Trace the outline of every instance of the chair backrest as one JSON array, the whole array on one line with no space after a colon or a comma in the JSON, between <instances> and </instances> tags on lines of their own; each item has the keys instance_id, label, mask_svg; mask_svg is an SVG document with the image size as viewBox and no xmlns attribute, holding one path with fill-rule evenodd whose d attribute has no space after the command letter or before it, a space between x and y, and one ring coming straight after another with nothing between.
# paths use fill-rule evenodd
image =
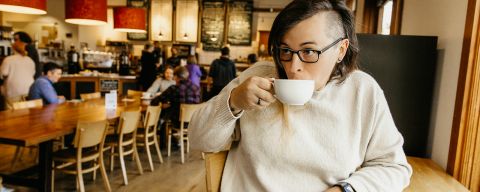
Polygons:
<instances>
[{"instance_id":1,"label":"chair backrest","mask_svg":"<svg viewBox=\"0 0 480 192\"><path fill-rule=\"evenodd\" d=\"M75 137L74 142L74 146L77 148L83 148L95 146L101 144L105 137L107 131L108 125L108 124L107 120L100 120L102 121L88 122L78 122L77 125Z\"/></svg>"},{"instance_id":2,"label":"chair backrest","mask_svg":"<svg viewBox=\"0 0 480 192\"><path fill-rule=\"evenodd\" d=\"M145 117L143 125L144 125L144 127L148 129L150 126L156 127L157 124L160 116L161 110L161 104L157 105L159 106L148 106L147 108Z\"/></svg>"},{"instance_id":3,"label":"chair backrest","mask_svg":"<svg viewBox=\"0 0 480 192\"><path fill-rule=\"evenodd\" d=\"M131 111L126 111L122 112L120 119L120 123L119 124L120 128L119 133L123 135L124 134L128 134L134 132L138 126L138 125L140 118L141 113L140 108L139 110Z\"/></svg>"},{"instance_id":4,"label":"chair backrest","mask_svg":"<svg viewBox=\"0 0 480 192\"><path fill-rule=\"evenodd\" d=\"M220 189L221 181L225 164L227 159L228 153L228 151L219 151L221 152L213 153L205 153L205 158L206 180L206 187L208 192L215 192L220 191Z\"/></svg>"},{"instance_id":5,"label":"chair backrest","mask_svg":"<svg viewBox=\"0 0 480 192\"><path fill-rule=\"evenodd\" d=\"M130 97L142 97L143 92L142 91L130 90L131 89L127 90L127 96Z\"/></svg>"},{"instance_id":6,"label":"chair backrest","mask_svg":"<svg viewBox=\"0 0 480 192\"><path fill-rule=\"evenodd\" d=\"M202 104L181 104L180 107L180 122L190 122L192 116L194 112L198 109L204 105Z\"/></svg>"},{"instance_id":7,"label":"chair backrest","mask_svg":"<svg viewBox=\"0 0 480 192\"><path fill-rule=\"evenodd\" d=\"M14 110L30 108L38 107L42 107L43 106L43 102L42 99L35 99L37 100L24 101L14 102L13 104L13 108Z\"/></svg>"},{"instance_id":8,"label":"chair backrest","mask_svg":"<svg viewBox=\"0 0 480 192\"><path fill-rule=\"evenodd\" d=\"M93 92L95 93L90 93L80 94L80 98L83 100L96 99L101 98L101 93L99 92Z\"/></svg>"}]
</instances>

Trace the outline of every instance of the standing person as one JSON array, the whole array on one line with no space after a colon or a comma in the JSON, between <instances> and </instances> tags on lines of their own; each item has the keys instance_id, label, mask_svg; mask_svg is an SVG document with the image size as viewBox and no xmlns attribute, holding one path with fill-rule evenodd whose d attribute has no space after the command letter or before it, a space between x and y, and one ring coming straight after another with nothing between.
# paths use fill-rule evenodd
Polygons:
<instances>
[{"instance_id":1,"label":"standing person","mask_svg":"<svg viewBox=\"0 0 480 192\"><path fill-rule=\"evenodd\" d=\"M225 165L221 182L221 191L324 191L329 192L360 191L388 191L401 192L409 183L412 171L402 148L404 139L396 128L383 92L377 82L368 74L359 70L356 61L358 46L355 32L353 15L343 1L333 0L294 0L279 13L273 23L269 39L269 50L276 63L260 62L245 71L194 114L189 129L191 147L207 152L219 151L232 144ZM285 79L313 80L315 91L306 105L290 106L280 103L273 95L273 81L270 77ZM231 143L234 130L237 130L237 141Z\"/></svg>"},{"instance_id":2,"label":"standing person","mask_svg":"<svg viewBox=\"0 0 480 192\"><path fill-rule=\"evenodd\" d=\"M189 73L189 78L192 83L199 87L200 87L200 80L202 76L202 73L198 64L197 63L196 57L193 55L189 55L187 58L187 63L186 68L188 69Z\"/></svg>"},{"instance_id":3,"label":"standing person","mask_svg":"<svg viewBox=\"0 0 480 192\"><path fill-rule=\"evenodd\" d=\"M16 34L18 35L14 35L14 42L12 43L12 47L14 51L14 55L6 57L3 61L0 70L1 76L4 81L1 91L5 98L5 104L7 108L11 108L13 102L21 101L23 96L27 96L30 85L34 82L35 67L35 63L31 58L27 56L26 47L27 44L19 39L25 37L22 35Z\"/></svg>"},{"instance_id":4,"label":"standing person","mask_svg":"<svg viewBox=\"0 0 480 192\"><path fill-rule=\"evenodd\" d=\"M154 44L154 50L153 52L155 59L157 70L157 72L161 73L165 70L165 66L163 64L163 54L162 50L160 46L160 42L158 41L154 41L153 46Z\"/></svg>"},{"instance_id":5,"label":"standing person","mask_svg":"<svg viewBox=\"0 0 480 192\"><path fill-rule=\"evenodd\" d=\"M164 72L164 76L162 77L157 78L146 92L148 92L152 94L153 96L157 96L159 95L171 86L176 84L175 80L174 79L174 72L172 68L171 67L167 67Z\"/></svg>"},{"instance_id":6,"label":"standing person","mask_svg":"<svg viewBox=\"0 0 480 192\"><path fill-rule=\"evenodd\" d=\"M13 36L14 36L14 41L16 41L18 40L24 43L25 43L25 49L27 53L28 56L32 59L35 64L35 69L34 80L42 75L42 68L39 58L38 52L31 38L26 32L20 31L19 32L15 32Z\"/></svg>"},{"instance_id":7,"label":"standing person","mask_svg":"<svg viewBox=\"0 0 480 192\"><path fill-rule=\"evenodd\" d=\"M225 47L221 49L221 57L213 61L210 67L209 76L212 80L212 88L210 93L211 97L215 96L216 95L231 81L236 77L236 69L235 64L229 57L230 49L227 47Z\"/></svg>"},{"instance_id":8,"label":"standing person","mask_svg":"<svg viewBox=\"0 0 480 192\"><path fill-rule=\"evenodd\" d=\"M166 62L166 65L171 67L175 69L176 67L180 65L181 59L178 54L178 49L174 47L172 47L171 50L171 55L172 53L171 57L168 58Z\"/></svg>"},{"instance_id":9,"label":"standing person","mask_svg":"<svg viewBox=\"0 0 480 192\"><path fill-rule=\"evenodd\" d=\"M156 68L156 63L155 58L153 53L154 49L154 47L150 44L146 44L143 51L142 50L141 62L141 66L142 66L139 80L142 87L142 90L145 90L150 87L155 80L157 75Z\"/></svg>"},{"instance_id":10,"label":"standing person","mask_svg":"<svg viewBox=\"0 0 480 192\"><path fill-rule=\"evenodd\" d=\"M42 99L44 104L55 104L62 103L66 100L64 96L58 96L56 91L53 86L53 84L58 82L61 77L62 72L62 68L56 64L52 62L47 62L43 67L43 73L44 75L36 79L32 85L29 90L28 97L29 100Z\"/></svg>"}]
</instances>

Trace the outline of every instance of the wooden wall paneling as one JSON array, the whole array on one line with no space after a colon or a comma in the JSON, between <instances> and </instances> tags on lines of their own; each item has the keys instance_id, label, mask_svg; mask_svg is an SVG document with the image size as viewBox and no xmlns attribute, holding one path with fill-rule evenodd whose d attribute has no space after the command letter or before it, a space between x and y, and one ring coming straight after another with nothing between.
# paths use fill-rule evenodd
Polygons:
<instances>
[{"instance_id":1,"label":"wooden wall paneling","mask_svg":"<svg viewBox=\"0 0 480 192\"><path fill-rule=\"evenodd\" d=\"M480 191L480 135L479 127L480 109L480 23L480 0L469 0L468 3L462 52L457 88L457 92L451 138L448 164L447 165L447 172L452 175L469 189L474 192Z\"/></svg>"}]
</instances>

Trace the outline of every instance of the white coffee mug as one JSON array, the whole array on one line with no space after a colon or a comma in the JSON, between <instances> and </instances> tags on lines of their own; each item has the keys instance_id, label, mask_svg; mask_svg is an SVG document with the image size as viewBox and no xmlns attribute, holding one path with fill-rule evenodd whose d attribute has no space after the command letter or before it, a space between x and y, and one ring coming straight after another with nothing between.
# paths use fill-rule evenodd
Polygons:
<instances>
[{"instance_id":1,"label":"white coffee mug","mask_svg":"<svg viewBox=\"0 0 480 192\"><path fill-rule=\"evenodd\" d=\"M314 80L301 80L279 79L275 79L274 81L275 97L285 104L290 105L303 105L309 101L313 94L315 84Z\"/></svg>"}]
</instances>

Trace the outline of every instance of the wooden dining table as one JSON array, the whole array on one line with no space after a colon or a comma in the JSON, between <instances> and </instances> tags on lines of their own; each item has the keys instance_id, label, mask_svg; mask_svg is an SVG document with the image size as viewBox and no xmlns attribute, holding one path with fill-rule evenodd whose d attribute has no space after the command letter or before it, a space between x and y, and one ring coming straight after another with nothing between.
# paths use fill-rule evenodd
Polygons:
<instances>
[{"instance_id":1,"label":"wooden dining table","mask_svg":"<svg viewBox=\"0 0 480 192\"><path fill-rule=\"evenodd\" d=\"M4 183L24 186L36 188L40 191L51 191L51 175L53 147L53 141L57 138L74 132L78 121L87 121L110 120L118 118L121 112L128 110L134 110L140 107L146 108L142 103L138 97L132 101L123 101L120 98L116 109L106 109L104 99L97 99L85 101L67 102L60 104L52 104L44 106L40 108L35 108L16 110L0 111L0 143L25 147L32 146L39 146L38 178L34 179L21 177L15 174L0 174Z\"/></svg>"}]
</instances>

